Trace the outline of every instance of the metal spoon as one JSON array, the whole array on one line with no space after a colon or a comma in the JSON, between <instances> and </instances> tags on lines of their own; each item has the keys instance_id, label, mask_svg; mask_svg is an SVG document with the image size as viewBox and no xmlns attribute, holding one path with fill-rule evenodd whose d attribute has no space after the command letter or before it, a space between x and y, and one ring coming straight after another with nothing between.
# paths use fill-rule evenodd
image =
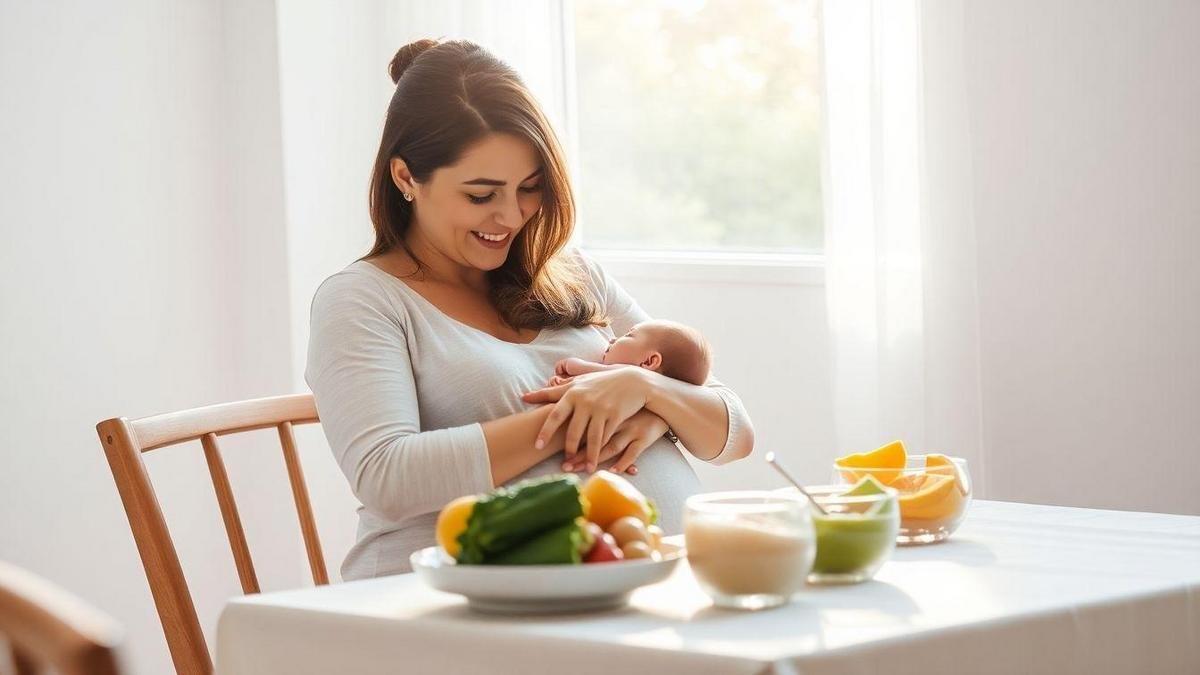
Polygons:
<instances>
[{"instance_id":1,"label":"metal spoon","mask_svg":"<svg viewBox=\"0 0 1200 675\"><path fill-rule=\"evenodd\" d=\"M773 451L767 453L764 460L769 464L785 478L789 482L798 489L800 493L807 497L820 514L827 516L828 514L825 510L805 489L777 460Z\"/></svg>"}]
</instances>

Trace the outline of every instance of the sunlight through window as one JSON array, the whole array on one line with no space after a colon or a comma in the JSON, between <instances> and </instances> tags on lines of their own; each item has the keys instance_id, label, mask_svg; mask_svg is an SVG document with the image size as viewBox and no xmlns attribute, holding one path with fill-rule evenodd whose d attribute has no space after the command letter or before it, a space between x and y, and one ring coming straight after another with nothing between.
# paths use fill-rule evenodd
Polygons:
<instances>
[{"instance_id":1,"label":"sunlight through window","mask_svg":"<svg viewBox=\"0 0 1200 675\"><path fill-rule=\"evenodd\" d=\"M592 248L748 251L821 252L823 241L820 178L821 124L818 33L815 0L580 0L574 4L579 167L578 193L583 244Z\"/></svg>"}]
</instances>

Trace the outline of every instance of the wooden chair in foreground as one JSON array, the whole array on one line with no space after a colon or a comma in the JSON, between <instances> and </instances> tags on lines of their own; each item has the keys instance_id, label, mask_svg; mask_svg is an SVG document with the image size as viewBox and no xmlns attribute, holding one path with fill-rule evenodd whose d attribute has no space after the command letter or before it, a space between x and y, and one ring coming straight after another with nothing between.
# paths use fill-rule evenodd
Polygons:
<instances>
[{"instance_id":1,"label":"wooden chair in foreground","mask_svg":"<svg viewBox=\"0 0 1200 675\"><path fill-rule=\"evenodd\" d=\"M293 430L293 426L319 422L314 400L310 393L234 402L135 419L115 418L98 423L97 430L106 454L138 548L176 670L183 675L212 673L212 663L180 562L141 455L171 445L200 439L244 594L259 593L259 585L217 441L219 436L273 427L277 429L315 585L328 584L328 576L298 455Z\"/></svg>"},{"instance_id":2,"label":"wooden chair in foreground","mask_svg":"<svg viewBox=\"0 0 1200 675\"><path fill-rule=\"evenodd\" d=\"M0 637L8 642L17 675L33 675L48 667L63 675L115 675L119 674L116 650L122 632L114 621L58 587L39 577L18 567L0 561Z\"/></svg>"}]
</instances>

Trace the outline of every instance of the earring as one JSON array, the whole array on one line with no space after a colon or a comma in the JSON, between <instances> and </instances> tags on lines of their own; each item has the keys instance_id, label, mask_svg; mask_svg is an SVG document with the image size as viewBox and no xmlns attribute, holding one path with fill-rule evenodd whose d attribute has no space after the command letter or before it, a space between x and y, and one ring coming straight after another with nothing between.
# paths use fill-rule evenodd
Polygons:
<instances>
[{"instance_id":1,"label":"earring","mask_svg":"<svg viewBox=\"0 0 1200 675\"><path fill-rule=\"evenodd\" d=\"M403 195L403 197L406 201L411 202L413 201L413 195L409 193L405 192L401 194Z\"/></svg>"}]
</instances>

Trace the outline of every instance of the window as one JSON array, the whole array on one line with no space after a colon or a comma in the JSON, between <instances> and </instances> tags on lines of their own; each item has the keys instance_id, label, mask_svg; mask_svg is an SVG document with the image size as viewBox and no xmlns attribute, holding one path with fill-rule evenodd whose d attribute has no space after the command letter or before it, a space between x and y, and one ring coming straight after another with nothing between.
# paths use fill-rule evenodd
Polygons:
<instances>
[{"instance_id":1,"label":"window","mask_svg":"<svg viewBox=\"0 0 1200 675\"><path fill-rule=\"evenodd\" d=\"M577 0L573 3L578 149L578 190L582 244L594 249L612 249L820 253L823 243L820 174L821 131L816 0Z\"/></svg>"}]
</instances>

